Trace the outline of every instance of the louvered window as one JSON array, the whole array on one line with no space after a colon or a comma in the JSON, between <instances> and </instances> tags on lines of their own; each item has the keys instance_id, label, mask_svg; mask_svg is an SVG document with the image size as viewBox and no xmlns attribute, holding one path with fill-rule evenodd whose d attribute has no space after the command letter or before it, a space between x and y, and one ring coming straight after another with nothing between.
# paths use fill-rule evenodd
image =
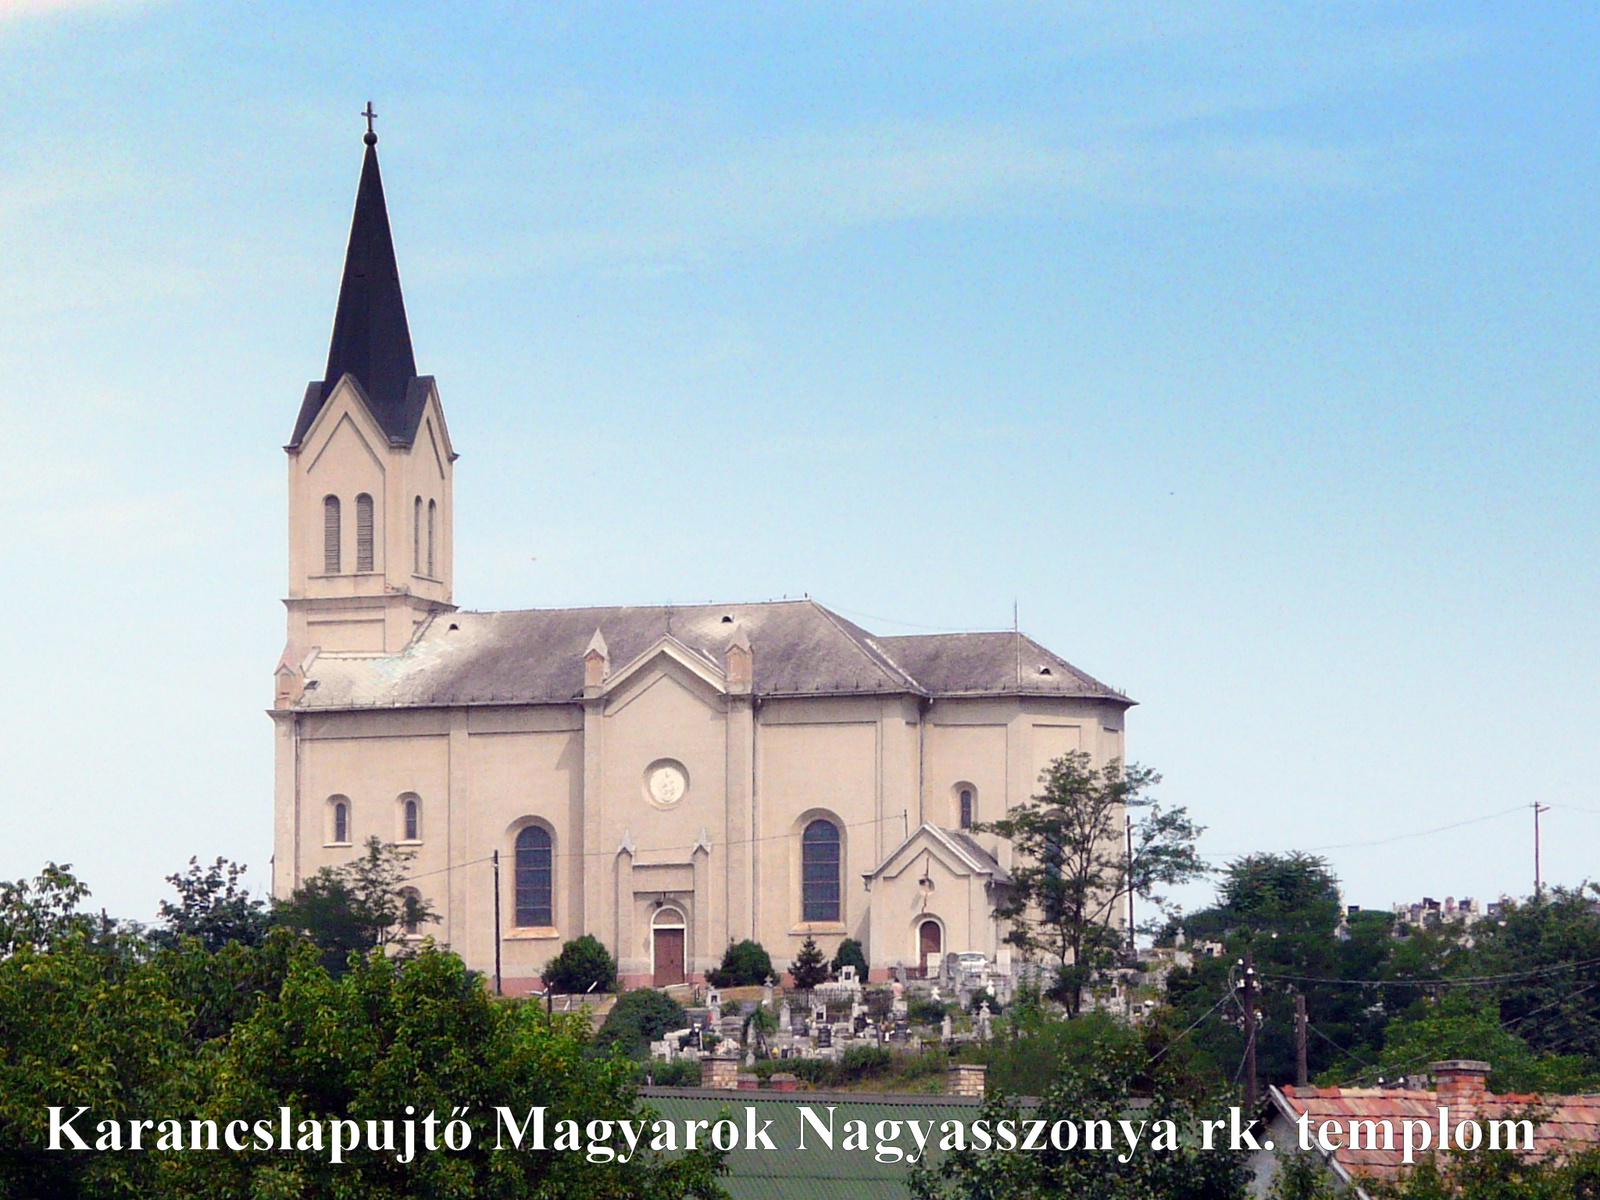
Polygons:
<instances>
[{"instance_id":1,"label":"louvered window","mask_svg":"<svg viewBox=\"0 0 1600 1200\"><path fill-rule=\"evenodd\" d=\"M371 572L374 568L374 508L373 497L364 493L357 496L357 562L356 571L361 572Z\"/></svg>"},{"instance_id":2,"label":"louvered window","mask_svg":"<svg viewBox=\"0 0 1600 1200\"><path fill-rule=\"evenodd\" d=\"M802 920L809 922L837 922L841 920L841 841L839 828L827 819L817 819L807 825L802 836Z\"/></svg>"},{"instance_id":3,"label":"louvered window","mask_svg":"<svg viewBox=\"0 0 1600 1200\"><path fill-rule=\"evenodd\" d=\"M324 501L324 574L338 574L341 570L341 505L337 496L328 495Z\"/></svg>"},{"instance_id":4,"label":"louvered window","mask_svg":"<svg viewBox=\"0 0 1600 1200\"><path fill-rule=\"evenodd\" d=\"M421 574L421 548L423 513L423 501L419 495L414 501L413 542L413 574Z\"/></svg>"},{"instance_id":5,"label":"louvered window","mask_svg":"<svg viewBox=\"0 0 1600 1200\"><path fill-rule=\"evenodd\" d=\"M436 518L436 501L429 500L427 510L427 569L426 573L429 578L435 578L435 540Z\"/></svg>"}]
</instances>

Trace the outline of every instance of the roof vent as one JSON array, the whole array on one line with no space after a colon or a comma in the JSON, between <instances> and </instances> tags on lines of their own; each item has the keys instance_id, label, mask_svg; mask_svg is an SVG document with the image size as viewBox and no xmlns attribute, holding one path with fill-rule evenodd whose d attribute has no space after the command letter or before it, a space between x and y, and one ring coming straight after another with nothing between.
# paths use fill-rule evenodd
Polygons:
<instances>
[{"instance_id":1,"label":"roof vent","mask_svg":"<svg viewBox=\"0 0 1600 1200\"><path fill-rule=\"evenodd\" d=\"M734 623L734 617L729 614L724 614L721 618L721 623L729 624Z\"/></svg>"},{"instance_id":2,"label":"roof vent","mask_svg":"<svg viewBox=\"0 0 1600 1200\"><path fill-rule=\"evenodd\" d=\"M1049 666L1040 666L1038 673L1043 676L1051 676L1053 673Z\"/></svg>"},{"instance_id":3,"label":"roof vent","mask_svg":"<svg viewBox=\"0 0 1600 1200\"><path fill-rule=\"evenodd\" d=\"M447 631L452 632L459 630L459 625L455 623L450 623Z\"/></svg>"}]
</instances>

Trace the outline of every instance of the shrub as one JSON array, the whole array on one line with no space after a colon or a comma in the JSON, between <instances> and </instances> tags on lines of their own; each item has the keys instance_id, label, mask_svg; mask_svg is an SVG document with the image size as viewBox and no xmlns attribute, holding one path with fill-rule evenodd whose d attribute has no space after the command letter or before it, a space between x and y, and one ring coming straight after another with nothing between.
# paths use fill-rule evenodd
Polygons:
<instances>
[{"instance_id":1,"label":"shrub","mask_svg":"<svg viewBox=\"0 0 1600 1200\"><path fill-rule=\"evenodd\" d=\"M555 992L584 994L591 993L608 993L614 989L616 980L616 964L609 952L593 935L586 934L578 938L565 942L559 954L544 967L543 975L546 986Z\"/></svg>"},{"instance_id":2,"label":"shrub","mask_svg":"<svg viewBox=\"0 0 1600 1200\"><path fill-rule=\"evenodd\" d=\"M826 980L828 972L823 953L811 937L807 936L791 966L790 971L796 988L808 991L814 988Z\"/></svg>"},{"instance_id":3,"label":"shrub","mask_svg":"<svg viewBox=\"0 0 1600 1200\"><path fill-rule=\"evenodd\" d=\"M863 945L859 940L852 938L845 938L841 943L835 956L830 965L832 973L837 977L845 965L855 965L858 978L865 980L868 972L868 968Z\"/></svg>"},{"instance_id":4,"label":"shrub","mask_svg":"<svg viewBox=\"0 0 1600 1200\"><path fill-rule=\"evenodd\" d=\"M680 1059L672 1062L651 1062L643 1064L640 1068L641 1081L646 1078L651 1079L656 1086L685 1087L699 1086L701 1076L699 1061L687 1059Z\"/></svg>"},{"instance_id":5,"label":"shrub","mask_svg":"<svg viewBox=\"0 0 1600 1200\"><path fill-rule=\"evenodd\" d=\"M706 977L709 983L718 987L732 987L758 985L774 975L770 955L760 943L748 939L737 943L730 943L726 949L720 967L707 972Z\"/></svg>"},{"instance_id":6,"label":"shrub","mask_svg":"<svg viewBox=\"0 0 1600 1200\"><path fill-rule=\"evenodd\" d=\"M681 1005L664 993L648 988L641 988L624 993L608 1015L593 1044L597 1051L606 1052L617 1046L628 1057L638 1058L648 1053L650 1042L661 1039L667 1032L688 1027L687 1014Z\"/></svg>"},{"instance_id":7,"label":"shrub","mask_svg":"<svg viewBox=\"0 0 1600 1200\"><path fill-rule=\"evenodd\" d=\"M908 1018L911 1022L923 1024L939 1024L949 1009L944 1003L920 997L908 1001L907 1008Z\"/></svg>"}]
</instances>

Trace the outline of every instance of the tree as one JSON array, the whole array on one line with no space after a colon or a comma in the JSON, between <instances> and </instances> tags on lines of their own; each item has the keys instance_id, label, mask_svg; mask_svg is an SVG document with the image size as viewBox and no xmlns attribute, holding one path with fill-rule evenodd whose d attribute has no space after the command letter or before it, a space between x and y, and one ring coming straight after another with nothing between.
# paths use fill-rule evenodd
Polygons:
<instances>
[{"instance_id":1,"label":"tree","mask_svg":"<svg viewBox=\"0 0 1600 1200\"><path fill-rule=\"evenodd\" d=\"M585 934L578 938L565 942L559 954L542 969L545 986L555 992L581 994L608 993L614 989L616 982L616 963L604 945L592 935Z\"/></svg>"},{"instance_id":2,"label":"tree","mask_svg":"<svg viewBox=\"0 0 1600 1200\"><path fill-rule=\"evenodd\" d=\"M627 1057L638 1058L647 1054L651 1042L661 1039L667 1032L686 1028L689 1022L686 1012L678 1002L663 992L648 988L639 988L624 993L612 1008L594 1041L595 1051L608 1051L614 1048Z\"/></svg>"},{"instance_id":3,"label":"tree","mask_svg":"<svg viewBox=\"0 0 1600 1200\"><path fill-rule=\"evenodd\" d=\"M153 936L157 944L172 947L185 937L197 938L206 950L214 952L231 941L254 946L262 941L271 925L271 915L264 901L251 897L239 882L247 867L219 857L211 864L202 868L197 859L191 857L188 872L165 877L180 895L178 904L164 900L160 903L159 914L164 927Z\"/></svg>"},{"instance_id":4,"label":"tree","mask_svg":"<svg viewBox=\"0 0 1600 1200\"><path fill-rule=\"evenodd\" d=\"M1184 808L1165 809L1144 794L1161 780L1154 770L1114 760L1097 770L1087 752L1073 751L1052 762L1041 777L1044 791L1009 811L1003 819L973 827L1009 839L1015 851L1009 894L995 914L1011 924L1005 940L1028 955L1055 960L1057 979L1050 993L1077 1014L1082 990L1097 971L1113 960L1122 943L1110 922L1118 902L1130 892L1154 901L1153 888L1183 883L1202 876L1206 869L1193 846L1202 829L1190 821ZM1147 810L1134 830L1134 854L1129 854L1124 814L1140 808Z\"/></svg>"},{"instance_id":5,"label":"tree","mask_svg":"<svg viewBox=\"0 0 1600 1200\"><path fill-rule=\"evenodd\" d=\"M1392 915L1378 912L1354 912L1344 920L1338 881L1325 859L1301 852L1248 854L1227 864L1217 887L1217 904L1183 919L1182 926L1192 938L1223 943L1222 956L1197 959L1191 969L1174 971L1168 978L1168 996L1181 1026L1202 1020L1190 1039L1199 1055L1221 1078L1234 1079L1245 1047L1237 1003L1223 999L1238 990L1238 961L1251 949L1257 974L1256 1007L1265 1019L1257 1026L1256 1055L1260 1077L1272 1083L1292 1083L1296 1076L1295 995L1303 997L1309 1018L1308 1065L1311 1075L1334 1070L1342 1080L1375 1058L1389 1010L1378 1003L1379 988L1352 986L1353 982L1382 980L1397 943L1391 935Z\"/></svg>"},{"instance_id":6,"label":"tree","mask_svg":"<svg viewBox=\"0 0 1600 1200\"><path fill-rule=\"evenodd\" d=\"M862 943L857 939L846 937L841 941L835 956L830 965L831 972L836 978L840 975L844 966L854 966L859 979L865 980L868 973L868 967Z\"/></svg>"},{"instance_id":7,"label":"tree","mask_svg":"<svg viewBox=\"0 0 1600 1200\"><path fill-rule=\"evenodd\" d=\"M763 946L754 940L747 939L736 943L730 942L727 946L720 966L707 972L707 981L714 986L721 987L749 986L763 983L774 974L770 956Z\"/></svg>"},{"instance_id":8,"label":"tree","mask_svg":"<svg viewBox=\"0 0 1600 1200\"><path fill-rule=\"evenodd\" d=\"M437 914L414 892L404 887L414 853L369 837L363 855L338 867L324 867L304 882L273 914L273 922L307 934L323 951L323 965L337 974L351 955L386 946L404 935L406 930L437 920Z\"/></svg>"},{"instance_id":9,"label":"tree","mask_svg":"<svg viewBox=\"0 0 1600 1200\"><path fill-rule=\"evenodd\" d=\"M89 888L72 875L70 864L60 865L50 862L34 880L0 881L0 954L9 956L24 944L43 951L74 934L93 937L97 926L94 918L77 911L79 904L91 894Z\"/></svg>"},{"instance_id":10,"label":"tree","mask_svg":"<svg viewBox=\"0 0 1600 1200\"><path fill-rule=\"evenodd\" d=\"M1493 991L1474 987L1448 989L1441 997L1417 999L1404 1013L1389 1022L1384 1032L1384 1049L1378 1065L1382 1075L1391 1080L1406 1074L1419 1073L1432 1061L1461 1058L1479 1059L1491 1063L1490 1090L1500 1092L1567 1094L1592 1090L1600 1079L1597 1063L1582 1056L1535 1052L1518 1033L1502 1024L1499 1005Z\"/></svg>"},{"instance_id":11,"label":"tree","mask_svg":"<svg viewBox=\"0 0 1600 1200\"><path fill-rule=\"evenodd\" d=\"M1200 1118L1216 1118L1185 1100L1165 1061L1153 1066L1137 1030L1096 1014L1088 1015L1106 1037L1081 1037L1067 1033L1063 1043L1071 1054L1057 1060L1037 1107L1024 1112L1013 1095L992 1093L977 1116L992 1123L1002 1120L1043 1119L1045 1128L1055 1131L1057 1122L1072 1122L1081 1132L1086 1121L1106 1121L1113 1130L1133 1112L1134 1096L1149 1097L1138 1109L1137 1124L1144 1139L1136 1153L1112 1154L1057 1149L1047 1142L1038 1152L956 1150L932 1169L920 1163L910 1173L911 1192L919 1200L1054 1200L1059 1197L1084 1197L1096 1200L1247 1200L1250 1175L1245 1153L1224 1148L1203 1151L1191 1133ZM1170 1135L1157 1148L1161 1122L1171 1122ZM1077 1019L1044 1018L1049 1024L1077 1026Z\"/></svg>"},{"instance_id":12,"label":"tree","mask_svg":"<svg viewBox=\"0 0 1600 1200\"><path fill-rule=\"evenodd\" d=\"M807 936L791 965L790 972L796 989L810 991L825 981L828 974L823 953L812 937Z\"/></svg>"}]
</instances>

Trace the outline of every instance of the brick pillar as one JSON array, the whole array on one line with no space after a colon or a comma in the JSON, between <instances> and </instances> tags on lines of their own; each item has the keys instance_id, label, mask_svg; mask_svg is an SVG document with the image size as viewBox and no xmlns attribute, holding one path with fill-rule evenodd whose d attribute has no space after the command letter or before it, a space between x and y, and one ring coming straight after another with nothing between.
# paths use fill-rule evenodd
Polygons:
<instances>
[{"instance_id":1,"label":"brick pillar","mask_svg":"<svg viewBox=\"0 0 1600 1200\"><path fill-rule=\"evenodd\" d=\"M739 1061L736 1057L712 1055L701 1059L700 1063L701 1073L700 1087L724 1090L738 1090Z\"/></svg>"},{"instance_id":2,"label":"brick pillar","mask_svg":"<svg viewBox=\"0 0 1600 1200\"><path fill-rule=\"evenodd\" d=\"M982 1098L985 1094L986 1066L981 1064L955 1063L950 1066L947 1072L947 1094Z\"/></svg>"}]
</instances>

